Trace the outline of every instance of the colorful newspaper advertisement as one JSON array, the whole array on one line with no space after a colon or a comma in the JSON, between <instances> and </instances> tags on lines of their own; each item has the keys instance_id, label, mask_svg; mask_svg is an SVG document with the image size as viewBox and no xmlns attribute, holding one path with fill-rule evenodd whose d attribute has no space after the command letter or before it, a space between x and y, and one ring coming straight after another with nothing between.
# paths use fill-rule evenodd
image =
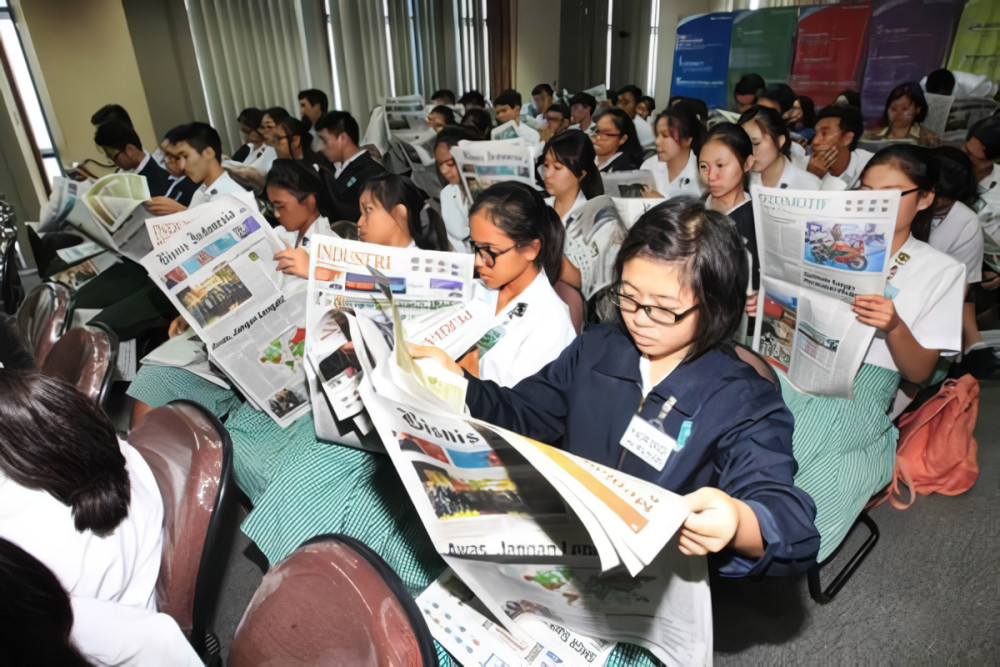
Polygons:
<instances>
[{"instance_id":1,"label":"colorful newspaper advertisement","mask_svg":"<svg viewBox=\"0 0 1000 667\"><path fill-rule=\"evenodd\" d=\"M627 234L627 228L613 199L609 196L603 195L589 200L576 211L566 223L566 233L564 245L564 253L569 262L581 272L580 288L585 298L589 299L599 290L611 284L613 280L615 259L622 242Z\"/></svg>"},{"instance_id":2,"label":"colorful newspaper advertisement","mask_svg":"<svg viewBox=\"0 0 1000 667\"><path fill-rule=\"evenodd\" d=\"M474 201L478 194L494 184L507 181L521 182L536 188L534 172L534 148L519 138L509 138L502 140L478 141L462 140L450 150L458 169L462 186L470 200Z\"/></svg>"},{"instance_id":3,"label":"colorful newspaper advertisement","mask_svg":"<svg viewBox=\"0 0 1000 667\"><path fill-rule=\"evenodd\" d=\"M283 247L266 221L256 209L233 197L225 197L193 210L186 224L160 243L142 262L153 281L162 289L200 339L206 343L211 358L243 392L251 403L269 415L283 428L308 412L310 407L303 364L305 344L305 290L287 294L282 288L283 275L276 271L275 253ZM149 238L157 238L156 222L149 224Z\"/></svg>"},{"instance_id":4,"label":"colorful newspaper advertisement","mask_svg":"<svg viewBox=\"0 0 1000 667\"><path fill-rule=\"evenodd\" d=\"M653 173L646 170L634 170L630 171L614 171L601 173L605 194L617 198L642 198L644 192L648 189L655 189L656 185Z\"/></svg>"},{"instance_id":5,"label":"colorful newspaper advertisement","mask_svg":"<svg viewBox=\"0 0 1000 667\"><path fill-rule=\"evenodd\" d=\"M890 267L890 253L899 198L899 191L859 191L831 192L791 190L753 186L752 195L762 276L753 346L803 392L852 398L853 382L874 333L874 328L859 323L851 309L856 294L882 294Z\"/></svg>"}]
</instances>

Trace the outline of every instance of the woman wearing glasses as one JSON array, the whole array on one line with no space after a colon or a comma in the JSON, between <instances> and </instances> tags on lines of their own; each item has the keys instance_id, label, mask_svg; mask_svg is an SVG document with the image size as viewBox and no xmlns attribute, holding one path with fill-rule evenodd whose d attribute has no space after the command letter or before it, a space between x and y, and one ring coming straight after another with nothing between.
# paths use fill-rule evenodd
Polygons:
<instances>
[{"instance_id":1,"label":"woman wearing glasses","mask_svg":"<svg viewBox=\"0 0 1000 667\"><path fill-rule=\"evenodd\" d=\"M740 322L749 267L739 237L730 220L691 198L675 198L646 212L628 234L616 261L618 321L592 329L576 339L555 361L511 388L470 378L466 402L474 416L620 470L686 496L691 513L680 532L679 547L686 555L718 554L716 565L724 575L784 574L804 570L813 562L818 546L812 500L791 484L797 467L791 450L792 420L777 388L736 356L729 343Z\"/></svg>"},{"instance_id":2,"label":"woman wearing glasses","mask_svg":"<svg viewBox=\"0 0 1000 667\"><path fill-rule=\"evenodd\" d=\"M625 111L618 108L610 108L600 113L595 119L596 130L592 136L596 157L596 164L600 172L617 171L628 171L638 169L642 162L643 150L637 138L634 123Z\"/></svg>"}]
</instances>

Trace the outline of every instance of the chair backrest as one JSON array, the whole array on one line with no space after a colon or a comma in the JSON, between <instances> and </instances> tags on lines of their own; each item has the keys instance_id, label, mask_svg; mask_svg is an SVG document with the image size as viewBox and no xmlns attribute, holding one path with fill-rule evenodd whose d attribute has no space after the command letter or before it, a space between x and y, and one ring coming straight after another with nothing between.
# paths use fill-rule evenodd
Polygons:
<instances>
[{"instance_id":1,"label":"chair backrest","mask_svg":"<svg viewBox=\"0 0 1000 667\"><path fill-rule=\"evenodd\" d=\"M17 330L23 339L31 346L36 365L41 367L54 344L66 331L72 322L73 298L73 291L67 286L54 282L44 282L35 287L28 295L16 313Z\"/></svg>"},{"instance_id":2,"label":"chair backrest","mask_svg":"<svg viewBox=\"0 0 1000 667\"><path fill-rule=\"evenodd\" d=\"M269 570L248 606L239 625L229 653L229 665L297 664L437 665L433 642L424 620L401 580L380 557L357 540L341 535L325 535L307 542Z\"/></svg>"},{"instance_id":3,"label":"chair backrest","mask_svg":"<svg viewBox=\"0 0 1000 667\"><path fill-rule=\"evenodd\" d=\"M41 367L46 374L58 377L75 386L79 391L98 403L103 404L114 373L118 351L117 336L102 324L81 326L69 330L53 345Z\"/></svg>"},{"instance_id":4,"label":"chair backrest","mask_svg":"<svg viewBox=\"0 0 1000 667\"><path fill-rule=\"evenodd\" d=\"M190 632L191 642L198 654L204 655L206 630L217 599L221 578L228 556L226 527L236 490L232 480L232 444L228 433L216 418L199 405L188 401L176 401L148 412L129 434L128 440L145 458L155 476L164 504L164 538L160 573L156 588L156 596L159 610L172 616L184 630Z\"/></svg>"},{"instance_id":5,"label":"chair backrest","mask_svg":"<svg viewBox=\"0 0 1000 667\"><path fill-rule=\"evenodd\" d=\"M586 319L586 302L580 290L567 282L560 280L553 286L556 293L569 307L571 320L575 330L578 335L582 333Z\"/></svg>"},{"instance_id":6,"label":"chair backrest","mask_svg":"<svg viewBox=\"0 0 1000 667\"><path fill-rule=\"evenodd\" d=\"M759 375L776 386L780 384L776 373L769 363L760 355L745 345L739 344L734 344L734 349L738 357L756 370Z\"/></svg>"}]
</instances>

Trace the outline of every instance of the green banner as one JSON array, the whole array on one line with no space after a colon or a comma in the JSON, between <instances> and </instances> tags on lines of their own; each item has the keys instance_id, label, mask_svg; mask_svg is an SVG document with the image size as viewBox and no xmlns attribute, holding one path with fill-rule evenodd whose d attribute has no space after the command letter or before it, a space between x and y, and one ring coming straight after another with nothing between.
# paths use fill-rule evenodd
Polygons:
<instances>
[{"instance_id":1,"label":"green banner","mask_svg":"<svg viewBox=\"0 0 1000 667\"><path fill-rule=\"evenodd\" d=\"M1000 3L995 0L969 0L962 13L948 64L948 69L975 74L981 74L992 80L1000 79Z\"/></svg>"},{"instance_id":2,"label":"green banner","mask_svg":"<svg viewBox=\"0 0 1000 667\"><path fill-rule=\"evenodd\" d=\"M762 76L766 83L788 83L790 76L795 50L795 41L798 24L798 9L794 7L781 7L739 12L733 18L727 89L730 93L741 76L748 73L756 73Z\"/></svg>"}]
</instances>

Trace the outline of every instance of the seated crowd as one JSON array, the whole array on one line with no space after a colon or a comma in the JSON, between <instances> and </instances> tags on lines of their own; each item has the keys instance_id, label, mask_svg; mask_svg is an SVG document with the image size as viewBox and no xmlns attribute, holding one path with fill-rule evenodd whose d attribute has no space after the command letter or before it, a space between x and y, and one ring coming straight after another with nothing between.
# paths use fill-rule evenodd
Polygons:
<instances>
[{"instance_id":1,"label":"seated crowd","mask_svg":"<svg viewBox=\"0 0 1000 667\"><path fill-rule=\"evenodd\" d=\"M266 212L286 248L275 255L283 290L306 289L311 239L336 234L374 244L475 254L476 296L490 306L501 338L453 360L436 347L411 346L415 356L432 357L469 380L467 404L473 415L683 494L691 512L680 531L679 548L685 555L709 555L712 568L723 577L803 573L838 544L869 498L888 483L898 434L890 416L901 412L900 384L926 385L944 358L983 378L998 366L978 331L976 303L995 296L1000 276L984 262L983 228L996 230L1000 216L1000 117L986 118L970 128L962 147L948 146L923 125L928 105L921 83L907 82L891 90L878 126L867 133L857 93L849 90L821 110L787 85L747 74L735 86L729 121L697 99L673 98L663 106L632 84L599 98L586 90L563 98L546 82L533 88L529 107L515 90L504 90L489 103L477 92L435 91L425 112L440 192L426 193L405 174L392 173L350 112L328 109L327 95L314 89L299 93L299 117L280 107L242 109L236 119L245 142L226 156L218 130L200 121L169 129L154 153L145 150L124 109L111 104L94 115L95 142L120 171L145 176L151 197L145 205L155 216L176 213L230 194ZM153 587L159 564L161 504L148 467L102 413L67 386L32 371L11 345L0 362L0 537L42 561L69 595L71 631L46 648L109 663L123 651L157 651L181 665L198 659L172 641L178 629L156 614ZM786 382L765 379L737 353L746 340L745 315L754 316L760 268L750 185L797 190L900 190L900 203L890 249L894 264L885 293L857 295L852 306L858 321L876 329L849 400L803 394ZM273 565L314 534L343 531L363 539L382 525L377 550L416 593L443 569L385 455L319 443L308 419L283 430L237 395L202 385L178 369L143 367L130 387L136 424L147 410L178 398L194 398L223 419L233 438L236 480L254 507L242 527ZM506 122L537 151L537 184L498 183L470 199L451 151L459 142L489 140L491 130ZM602 173L639 170L652 174L644 196L664 200L627 226L612 220L585 239L598 259L584 262L570 250L585 214L610 218L615 206L605 194ZM667 467L658 466L626 445L635 422L655 420L662 436L678 446ZM579 289L594 315L578 336L556 283ZM132 623L130 642L147 648L109 647L109 626ZM858 146L863 138L885 144L875 154ZM172 337L188 327L179 317L168 328ZM932 73L925 86L938 86L943 75Z\"/></svg>"}]
</instances>

